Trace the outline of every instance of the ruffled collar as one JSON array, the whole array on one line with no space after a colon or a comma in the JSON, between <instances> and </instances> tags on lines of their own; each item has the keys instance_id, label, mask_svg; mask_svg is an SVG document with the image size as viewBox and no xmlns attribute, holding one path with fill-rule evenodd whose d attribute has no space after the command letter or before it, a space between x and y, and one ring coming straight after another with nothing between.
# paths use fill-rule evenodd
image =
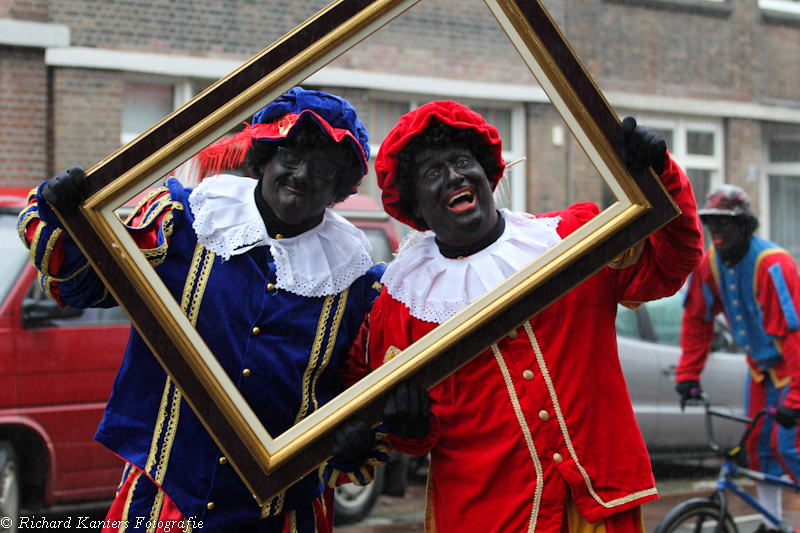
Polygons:
<instances>
[{"instance_id":1,"label":"ruffled collar","mask_svg":"<svg viewBox=\"0 0 800 533\"><path fill-rule=\"evenodd\" d=\"M327 209L320 225L294 237L274 239L269 236L254 199L257 180L222 174L204 180L190 195L189 204L194 218L193 227L200 243L226 261L232 256L243 254L256 246L269 246L276 265L277 287L307 298L339 294L372 267L371 246L364 233L342 217Z\"/></svg>"},{"instance_id":2,"label":"ruffled collar","mask_svg":"<svg viewBox=\"0 0 800 533\"><path fill-rule=\"evenodd\" d=\"M429 236L419 243L404 251L388 266L381 280L391 296L408 308L411 315L423 321L441 324L542 254L561 240L556 230L561 217L535 219L530 215L502 209L501 213L506 222L505 230L498 240L475 254L459 259L448 259L441 254L435 242L435 237Z\"/></svg>"}]
</instances>

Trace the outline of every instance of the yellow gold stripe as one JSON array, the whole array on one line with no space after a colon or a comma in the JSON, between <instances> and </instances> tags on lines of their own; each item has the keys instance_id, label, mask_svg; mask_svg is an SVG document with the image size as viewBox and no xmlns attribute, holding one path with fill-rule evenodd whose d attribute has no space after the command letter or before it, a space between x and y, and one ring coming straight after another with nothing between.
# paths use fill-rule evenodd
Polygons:
<instances>
[{"instance_id":1,"label":"yellow gold stripe","mask_svg":"<svg viewBox=\"0 0 800 533\"><path fill-rule=\"evenodd\" d=\"M125 221L125 225L129 225L135 216L141 211L145 204L149 202L155 197L163 193L168 191L168 187L163 187L163 186L155 189L150 192L138 203L136 207L128 216Z\"/></svg>"},{"instance_id":2,"label":"yellow gold stripe","mask_svg":"<svg viewBox=\"0 0 800 533\"><path fill-rule=\"evenodd\" d=\"M709 255L709 263L713 279L718 286L719 284L719 273L717 268L716 257L716 252L715 247L712 246L708 251Z\"/></svg>"},{"instance_id":3,"label":"yellow gold stripe","mask_svg":"<svg viewBox=\"0 0 800 533\"><path fill-rule=\"evenodd\" d=\"M380 291L382 290L383 286L380 282L374 282L371 287L373 289Z\"/></svg>"},{"instance_id":4,"label":"yellow gold stripe","mask_svg":"<svg viewBox=\"0 0 800 533\"><path fill-rule=\"evenodd\" d=\"M197 319L199 314L199 310L210 275L215 257L215 253L207 251L205 257L204 262L197 281L196 287L189 312L187 316L192 326L196 326Z\"/></svg>"},{"instance_id":5,"label":"yellow gold stripe","mask_svg":"<svg viewBox=\"0 0 800 533\"><path fill-rule=\"evenodd\" d=\"M284 491L285 492L281 492L278 496L274 514L281 514L283 511L284 506L285 502L286 492Z\"/></svg>"},{"instance_id":6,"label":"yellow gold stripe","mask_svg":"<svg viewBox=\"0 0 800 533\"><path fill-rule=\"evenodd\" d=\"M391 360L395 357L401 353L401 350L394 346L390 346L387 350L383 362L384 364Z\"/></svg>"},{"instance_id":7,"label":"yellow gold stripe","mask_svg":"<svg viewBox=\"0 0 800 533\"><path fill-rule=\"evenodd\" d=\"M289 514L290 530L291 533L298 533L297 526L297 520L296 511L292 510Z\"/></svg>"},{"instance_id":8,"label":"yellow gold stripe","mask_svg":"<svg viewBox=\"0 0 800 533\"><path fill-rule=\"evenodd\" d=\"M133 481L127 495L122 514L119 527L119 533L125 533L127 526L130 507L137 484L143 472L139 470L136 473Z\"/></svg>"},{"instance_id":9,"label":"yellow gold stripe","mask_svg":"<svg viewBox=\"0 0 800 533\"><path fill-rule=\"evenodd\" d=\"M322 363L315 373L311 388L311 396L315 410L319 408L318 402L316 396L316 389L319 378L327 367L330 361L335 345L338 332L345 309L349 292L349 287L341 293L331 329L328 342Z\"/></svg>"},{"instance_id":10,"label":"yellow gold stripe","mask_svg":"<svg viewBox=\"0 0 800 533\"><path fill-rule=\"evenodd\" d=\"M365 466L362 465L359 469L365 480L365 484L369 484L373 481L373 477Z\"/></svg>"},{"instance_id":11,"label":"yellow gold stripe","mask_svg":"<svg viewBox=\"0 0 800 533\"><path fill-rule=\"evenodd\" d=\"M64 278L60 278L54 277L50 278L54 281L59 282L63 282L68 281L74 278L80 274L89 267L89 263L87 262L80 267L72 274Z\"/></svg>"},{"instance_id":12,"label":"yellow gold stripe","mask_svg":"<svg viewBox=\"0 0 800 533\"><path fill-rule=\"evenodd\" d=\"M537 454L528 424L525 418L509 372L499 347L494 343L491 347L504 379L511 401L513 408L522 431L530 454L533 461L536 474L536 486L531 516L528 527L528 533L534 532L538 518L538 514L541 503L541 497L543 489L543 470Z\"/></svg>"},{"instance_id":13,"label":"yellow gold stripe","mask_svg":"<svg viewBox=\"0 0 800 533\"><path fill-rule=\"evenodd\" d=\"M150 449L144 470L152 476L153 474L152 469L156 462L156 457L158 449L158 445L166 416L166 411L172 383L171 382L171 378L167 376L164 389L158 412Z\"/></svg>"},{"instance_id":14,"label":"yellow gold stripe","mask_svg":"<svg viewBox=\"0 0 800 533\"><path fill-rule=\"evenodd\" d=\"M537 362L548 389L560 427L563 436L571 457L581 473L586 483L588 490L594 499L601 505L607 508L611 508L632 502L640 498L652 495L657 495L657 490L653 488L641 491L607 502L603 501L595 491L588 474L580 463L573 446L568 431L552 381L537 340L531 327L530 322L526 321L524 326L532 347L536 356Z\"/></svg>"},{"instance_id":15,"label":"yellow gold stripe","mask_svg":"<svg viewBox=\"0 0 800 533\"><path fill-rule=\"evenodd\" d=\"M46 275L52 275L49 271L49 263L51 255L57 240L63 232L63 230L59 228L56 228L48 239L45 250L42 260L41 267L41 271Z\"/></svg>"},{"instance_id":16,"label":"yellow gold stripe","mask_svg":"<svg viewBox=\"0 0 800 533\"><path fill-rule=\"evenodd\" d=\"M197 243L193 255L183 292L182 291L181 308L185 315L186 314L190 301L190 299L202 258L204 247L199 243Z\"/></svg>"},{"instance_id":17,"label":"yellow gold stripe","mask_svg":"<svg viewBox=\"0 0 800 533\"><path fill-rule=\"evenodd\" d=\"M261 507L261 518L265 518L269 516L270 514L270 510L273 502L275 498L274 497L264 503Z\"/></svg>"},{"instance_id":18,"label":"yellow gold stripe","mask_svg":"<svg viewBox=\"0 0 800 533\"><path fill-rule=\"evenodd\" d=\"M36 261L35 262L38 244L41 234L43 230L47 225L43 220L38 225L31 243L30 250L30 258L31 262L35 265Z\"/></svg>"},{"instance_id":19,"label":"yellow gold stripe","mask_svg":"<svg viewBox=\"0 0 800 533\"><path fill-rule=\"evenodd\" d=\"M767 257L772 255L781 253L788 255L788 252L782 249L778 248L771 248L763 251L758 255L756 259L753 277L753 283L754 295L756 299L756 302L758 302L758 275L760 267L761 262Z\"/></svg>"},{"instance_id":20,"label":"yellow gold stripe","mask_svg":"<svg viewBox=\"0 0 800 533\"><path fill-rule=\"evenodd\" d=\"M318 359L322 341L325 332L333 301L334 296L329 294L324 301L319 321L308 364L303 376L302 389L302 399L300 408L295 421L295 425L304 419L307 413L309 404L309 385L311 378L311 373Z\"/></svg>"},{"instance_id":21,"label":"yellow gold stripe","mask_svg":"<svg viewBox=\"0 0 800 533\"><path fill-rule=\"evenodd\" d=\"M25 245L26 247L30 248L30 243L27 238L27 227L32 219L39 218L39 213L35 210L29 212L23 216L24 211L20 214L21 220L18 219L18 233L21 240Z\"/></svg>"}]
</instances>

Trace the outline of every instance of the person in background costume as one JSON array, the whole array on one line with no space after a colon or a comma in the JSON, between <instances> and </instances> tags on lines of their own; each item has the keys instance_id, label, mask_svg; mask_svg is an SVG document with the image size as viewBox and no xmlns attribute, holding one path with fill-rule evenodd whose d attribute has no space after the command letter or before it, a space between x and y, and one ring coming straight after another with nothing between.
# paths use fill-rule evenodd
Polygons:
<instances>
[{"instance_id":1,"label":"person in background costume","mask_svg":"<svg viewBox=\"0 0 800 533\"><path fill-rule=\"evenodd\" d=\"M755 235L759 220L750 212L749 198L743 189L732 185L723 185L709 192L699 215L711 234L714 243L691 278L685 301L681 339L682 355L676 371L676 390L681 397L681 406L700 392L700 376L709 353L714 334L715 315L725 313L737 343L746 351L750 374L745 386L745 411L750 418L765 407L779 407L775 417L768 416L761 419L747 441L747 451L751 469L779 476L788 473L797 481L800 473L800 457L797 450L797 419L800 414L800 392L794 384L800 383L800 323L797 316L800 305L800 277L797 264L784 249ZM762 483L756 483L759 501L777 517L781 517L781 488ZM766 519L759 527L761 533L777 526Z\"/></svg>"},{"instance_id":2,"label":"person in background costume","mask_svg":"<svg viewBox=\"0 0 800 533\"><path fill-rule=\"evenodd\" d=\"M702 235L693 193L687 178L667 154L663 138L626 118L619 137L629 169L653 167L683 213L612 265L598 272L532 319L510 330L507 336L430 390L430 396L414 387L388 403L385 424L393 449L416 455L431 453L426 530L441 533L463 532L577 531L578 526L611 533L642 532L640 504L658 498L648 455L636 422L617 356L614 322L618 303L646 301L676 293L702 256ZM431 230L436 234L401 252L383 274L384 289L375 303L361 335L368 336L367 349L353 352L365 367L377 368L599 214L594 203L579 203L566 209L534 216L496 208L492 193L505 168L498 131L477 114L455 101L431 102L405 115L383 141L376 167L386 212L417 230Z\"/></svg>"},{"instance_id":3,"label":"person in background costume","mask_svg":"<svg viewBox=\"0 0 800 533\"><path fill-rule=\"evenodd\" d=\"M210 176L192 190L171 178L144 199L125 223L128 231L271 436L279 435L340 393L339 367L380 289L379 280L385 266L373 266L364 233L326 208L346 198L367 172L368 134L349 102L331 94L294 88L257 113L243 131L210 146L188 164L206 173L246 162L253 179L225 174ZM335 434L332 460L260 507L134 328L96 439L127 461L123 480L106 522L123 521L108 530L161 530L173 519L172 530L307 533L331 531L333 509L329 491L322 490L344 481L370 483L372 467L382 465L390 452L381 435L361 421L346 422ZM87 187L84 171L77 166L55 176L33 191L18 221L19 233L40 272L41 288L61 305L107 307L117 305L51 209L74 210L85 199Z\"/></svg>"}]
</instances>

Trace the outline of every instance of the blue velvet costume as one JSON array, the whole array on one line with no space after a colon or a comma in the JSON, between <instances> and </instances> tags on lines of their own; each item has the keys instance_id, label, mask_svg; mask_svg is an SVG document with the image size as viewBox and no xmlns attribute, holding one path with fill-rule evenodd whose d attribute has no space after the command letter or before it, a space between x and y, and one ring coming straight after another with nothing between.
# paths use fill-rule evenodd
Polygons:
<instances>
[{"instance_id":1,"label":"blue velvet costume","mask_svg":"<svg viewBox=\"0 0 800 533\"><path fill-rule=\"evenodd\" d=\"M373 301L379 295L383 265L375 266L340 294L308 298L282 290L268 290L267 283L276 284L276 267L268 246L259 246L225 261L200 245L192 226L193 217L187 201L191 191L171 178L141 214L145 224L129 231L158 231L158 247L145 253L168 288L270 434L276 437L332 398L341 390L338 371L340 358L345 357ZM130 340L101 424L95 438L156 481L186 517L190 517L206 531L218 531L306 506L321 495L323 483L315 471L260 508L230 464L220 464L221 452L136 331L132 327ZM33 223L39 216L44 223L36 243L36 265L40 270L54 231L64 240L65 260L58 273L60 298L74 308L117 305L91 268L84 268L85 260L67 232L56 232L61 224L47 203L39 197L20 216L20 222ZM322 477L326 480L342 471L352 471L361 484L370 481L359 468L368 460L365 456L352 465L328 465ZM387 460L386 448L374 450L372 465ZM144 495L148 517L158 501ZM47 266L40 277L49 286ZM131 511L128 517L133 528L136 517ZM137 495L134 490L132 510L137 507ZM137 489L153 492L153 486Z\"/></svg>"},{"instance_id":2,"label":"blue velvet costume","mask_svg":"<svg viewBox=\"0 0 800 533\"><path fill-rule=\"evenodd\" d=\"M192 222L203 222L190 206L191 190L172 178L147 197L129 219L128 229L159 276L266 429L273 436L279 435L340 393L339 364L346 357L364 319L380 290L384 266L373 266L366 251L353 244L358 265L346 258L338 266L350 274L329 272L335 282L323 290L298 290L296 269L286 271L285 257L276 259L271 252L282 248L268 238L243 243L245 247L213 251L215 247ZM260 507L137 332L134 327L102 421L95 438L128 462L116 505L128 494L120 513L130 529L147 529L147 521L179 514L188 519L184 531L315 532L318 524L329 525L332 511L319 500L325 484L332 486L344 478L361 485L372 481L367 465L380 466L389 458L384 434L378 432L375 448L347 465L327 463ZM32 194L18 221L19 236L30 251L43 291L61 303L77 308L116 306L114 300L40 193L41 187ZM251 141L279 141L291 137L295 125L313 120L334 142L345 142L355 150L364 176L369 155L368 135L351 105L339 97L295 87L255 115L254 123L229 142L224 139L200 153L212 167L221 161L233 161L225 150L233 149L242 158ZM326 214L321 224L296 238L335 227L344 236L327 241L327 250L340 251L352 243L347 236L366 241L364 235L336 215ZM238 178L219 185L246 209L256 210L255 224L267 237L263 221L255 208L254 184L244 196ZM235 210L227 221L235 228L243 227ZM316 263L317 247L302 265Z\"/></svg>"}]
</instances>

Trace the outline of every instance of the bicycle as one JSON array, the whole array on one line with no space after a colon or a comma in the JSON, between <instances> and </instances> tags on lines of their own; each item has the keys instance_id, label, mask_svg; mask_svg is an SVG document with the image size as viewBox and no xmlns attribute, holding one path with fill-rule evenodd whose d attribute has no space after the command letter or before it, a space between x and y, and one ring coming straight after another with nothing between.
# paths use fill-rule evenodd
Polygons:
<instances>
[{"instance_id":1,"label":"bicycle","mask_svg":"<svg viewBox=\"0 0 800 533\"><path fill-rule=\"evenodd\" d=\"M729 512L726 490L729 490L773 523L778 524L777 529L782 533L794 533L793 528L776 517L768 511L754 498L733 482L733 477L747 478L800 492L800 485L789 480L738 466L736 461L742 453L746 440L759 420L766 415L774 416L776 408L769 408L759 411L753 419L738 416L715 410L703 392L697 396L704 406L706 413L706 426L710 447L724 460L718 475L715 492L709 498L695 498L679 504L664 517L656 528L655 533L677 533L689 531L693 533L737 533L737 526ZM713 441L712 416L738 421L749 425L736 447L729 449L724 449Z\"/></svg>"}]
</instances>

